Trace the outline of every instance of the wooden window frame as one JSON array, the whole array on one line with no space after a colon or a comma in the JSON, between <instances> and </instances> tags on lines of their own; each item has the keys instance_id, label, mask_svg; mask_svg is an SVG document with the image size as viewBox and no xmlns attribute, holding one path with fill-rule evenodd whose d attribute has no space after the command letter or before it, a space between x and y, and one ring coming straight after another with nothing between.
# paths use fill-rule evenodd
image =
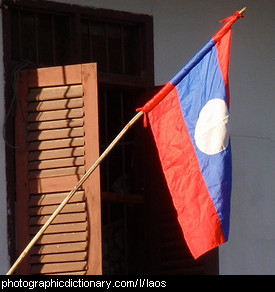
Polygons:
<instances>
[{"instance_id":1,"label":"wooden window frame","mask_svg":"<svg viewBox=\"0 0 275 292\"><path fill-rule=\"evenodd\" d=\"M2 0L3 18L4 52L5 56L4 60L5 76L12 76L14 73L13 69L18 63L13 62L11 58L11 19L10 10L15 9L37 13L41 13L66 16L70 17L72 22L71 29L72 36L71 40L72 44L81 43L80 26L80 21L82 16L98 21L105 21L115 23L121 23L125 24L130 23L142 23L144 30L143 41L144 57L143 55L144 69L142 75L138 76L130 76L118 74L98 73L98 79L99 85L108 86L129 87L143 89L153 88L154 82L154 75L153 38L153 20L152 16L102 9L93 8L48 1L43 1L21 0L17 1L9 0ZM8 217L9 249L10 258L12 263L16 259L15 250L15 237L16 229L14 224L15 210L15 177L14 150L6 145L7 177L8 207L10 211ZM10 116L5 125L6 139L10 144L15 145L14 140L14 112L12 111ZM76 45L67 64L81 63L81 47ZM5 85L5 91L6 101L5 99L6 112L8 112L12 97L12 87L7 78ZM110 199L109 195L105 198Z\"/></svg>"},{"instance_id":2,"label":"wooden window frame","mask_svg":"<svg viewBox=\"0 0 275 292\"><path fill-rule=\"evenodd\" d=\"M141 14L136 14L125 12L96 8L85 7L74 4L70 5L62 3L47 1L42 1L22 0L18 1L8 0L2 0L3 12L3 24L7 23L11 24L11 17L8 11L11 9L17 9L31 12L42 13L52 13L55 15L61 15L70 17L73 25L71 28L72 38L71 42L74 49L68 63L61 65L66 65L78 63L82 63L81 56L81 46L74 46L74 44L81 44L80 23L81 17L85 17L93 20L94 21L105 21L109 23L126 24L142 24L144 33L143 47L144 51L143 56L144 70L140 76L136 76L98 72L98 81L103 84L123 86L131 86L144 88L153 87L154 85L154 75L153 40L153 20L152 16ZM11 60L11 52L10 31L6 30L4 33L6 41L5 42L5 51L8 56L7 60Z\"/></svg>"}]
</instances>

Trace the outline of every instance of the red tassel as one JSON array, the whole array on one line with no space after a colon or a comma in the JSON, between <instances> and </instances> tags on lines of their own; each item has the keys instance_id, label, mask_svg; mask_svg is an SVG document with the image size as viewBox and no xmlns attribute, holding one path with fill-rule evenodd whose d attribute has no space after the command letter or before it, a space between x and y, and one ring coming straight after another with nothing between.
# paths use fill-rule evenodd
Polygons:
<instances>
[{"instance_id":1,"label":"red tassel","mask_svg":"<svg viewBox=\"0 0 275 292\"><path fill-rule=\"evenodd\" d=\"M142 111L143 113L143 124L145 128L147 127L148 123L147 112L143 109L145 108L138 108L137 107L136 112L138 112Z\"/></svg>"},{"instance_id":2,"label":"red tassel","mask_svg":"<svg viewBox=\"0 0 275 292\"><path fill-rule=\"evenodd\" d=\"M220 21L218 22L222 23L229 22L230 21L237 16L238 20L240 18L244 18L244 16L238 11L237 10L235 14Z\"/></svg>"}]
</instances>

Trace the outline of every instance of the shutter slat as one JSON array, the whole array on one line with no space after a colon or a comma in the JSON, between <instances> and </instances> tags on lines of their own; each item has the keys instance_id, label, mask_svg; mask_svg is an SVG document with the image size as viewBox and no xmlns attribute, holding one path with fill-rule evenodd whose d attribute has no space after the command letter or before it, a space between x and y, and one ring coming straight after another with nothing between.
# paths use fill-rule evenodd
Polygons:
<instances>
[{"instance_id":1,"label":"shutter slat","mask_svg":"<svg viewBox=\"0 0 275 292\"><path fill-rule=\"evenodd\" d=\"M29 182L29 188L30 194L37 194L52 193L68 191L69 192L78 182L81 176L82 175L76 175L75 171L72 175L67 175L62 177L62 180L60 177L56 176L44 178L38 178L30 179ZM51 170L41 170L44 171L53 171ZM80 191L84 188L80 187ZM84 171L84 167L79 168L83 168L83 172ZM66 169L68 168L63 168Z\"/></svg>"},{"instance_id":2,"label":"shutter slat","mask_svg":"<svg viewBox=\"0 0 275 292\"><path fill-rule=\"evenodd\" d=\"M83 106L83 102L82 98L73 98L71 99L61 99L50 101L45 101L35 102L29 103L28 107L27 108L28 112L35 112L50 111L55 110L66 109L79 108Z\"/></svg>"},{"instance_id":3,"label":"shutter slat","mask_svg":"<svg viewBox=\"0 0 275 292\"><path fill-rule=\"evenodd\" d=\"M38 273L43 274L51 272L51 273L60 272L66 272L72 271L70 272L77 271L87 269L87 262L85 261L79 261L81 262L62 263L43 264L37 265L33 265L31 269L31 271L33 274L37 274Z\"/></svg>"},{"instance_id":4,"label":"shutter slat","mask_svg":"<svg viewBox=\"0 0 275 292\"><path fill-rule=\"evenodd\" d=\"M68 194L68 192L65 192L61 193L44 194L40 195L32 195L30 196L29 205L30 207L37 206L53 205L60 204ZM85 200L85 198L84 191L77 191L74 196L70 199L69 203L74 202L81 202Z\"/></svg>"},{"instance_id":5,"label":"shutter slat","mask_svg":"<svg viewBox=\"0 0 275 292\"><path fill-rule=\"evenodd\" d=\"M52 121L39 122L35 122L29 123L28 127L27 128L29 131L40 130L56 129L61 128L65 128L69 127L71 128L76 127L83 126L83 119L81 118L77 118L79 119L68 119Z\"/></svg>"},{"instance_id":6,"label":"shutter slat","mask_svg":"<svg viewBox=\"0 0 275 292\"><path fill-rule=\"evenodd\" d=\"M59 244L53 244L35 245L33 248L31 254L53 254L69 252L73 252L84 251L87 249L88 243L87 241L82 241L84 242L63 243Z\"/></svg>"},{"instance_id":7,"label":"shutter slat","mask_svg":"<svg viewBox=\"0 0 275 292\"><path fill-rule=\"evenodd\" d=\"M72 232L68 233L50 234L44 234L37 242L37 244L48 244L70 242L78 242L87 240L87 232L85 231L83 232Z\"/></svg>"},{"instance_id":8,"label":"shutter slat","mask_svg":"<svg viewBox=\"0 0 275 292\"><path fill-rule=\"evenodd\" d=\"M53 169L33 170L29 171L29 177L30 179L39 178L43 178L56 177L74 175L80 175L85 173L85 169L84 166L78 166L76 167L65 167Z\"/></svg>"},{"instance_id":9,"label":"shutter slat","mask_svg":"<svg viewBox=\"0 0 275 292\"><path fill-rule=\"evenodd\" d=\"M45 130L30 132L27 139L29 140L27 141L48 140L59 139L75 137L80 137L84 135L84 132L83 127L77 127L75 128L69 128L50 130Z\"/></svg>"},{"instance_id":10,"label":"shutter slat","mask_svg":"<svg viewBox=\"0 0 275 292\"><path fill-rule=\"evenodd\" d=\"M52 224L59 223L57 224L63 223L78 222L82 222L86 220L87 218L87 216L86 212L81 212L83 213L76 213L60 214L53 220ZM29 222L30 225L42 225L48 220L50 216L48 215L44 215L46 216L36 216L30 217Z\"/></svg>"},{"instance_id":11,"label":"shutter slat","mask_svg":"<svg viewBox=\"0 0 275 292\"><path fill-rule=\"evenodd\" d=\"M78 137L74 138L65 139L51 140L47 141L33 142L29 143L28 149L31 151L40 150L58 149L61 148L70 147L83 146L84 144L84 138L82 137Z\"/></svg>"},{"instance_id":12,"label":"shutter slat","mask_svg":"<svg viewBox=\"0 0 275 292\"><path fill-rule=\"evenodd\" d=\"M67 167L84 165L84 157L82 156L80 157L76 157L56 159L52 159L37 161L29 162L28 166L29 170L52 169L50 168L60 168Z\"/></svg>"},{"instance_id":13,"label":"shutter slat","mask_svg":"<svg viewBox=\"0 0 275 292\"><path fill-rule=\"evenodd\" d=\"M31 256L30 262L35 264L40 263L67 262L78 261L82 261L87 259L87 252L83 251L79 252L56 254L36 255Z\"/></svg>"},{"instance_id":14,"label":"shutter slat","mask_svg":"<svg viewBox=\"0 0 275 292\"><path fill-rule=\"evenodd\" d=\"M47 206L31 207L30 210L29 214L32 216L33 215L50 215L56 210L59 205L49 205L51 206ZM86 210L86 206L85 202L81 202L83 203L67 203L65 207L61 210L60 214L64 213L68 213L83 212Z\"/></svg>"},{"instance_id":15,"label":"shutter slat","mask_svg":"<svg viewBox=\"0 0 275 292\"><path fill-rule=\"evenodd\" d=\"M27 98L28 101L35 101L50 100L64 98L70 98L79 97L83 95L83 92L82 85L73 85L69 86L50 87L40 88L34 88L30 90L28 95Z\"/></svg>"},{"instance_id":16,"label":"shutter slat","mask_svg":"<svg viewBox=\"0 0 275 292\"><path fill-rule=\"evenodd\" d=\"M66 232L76 232L83 231L87 230L87 222L75 222L77 223L73 223L57 224L51 225L45 230L44 234L50 234ZM40 230L40 226L31 226L30 229L30 235L34 235Z\"/></svg>"},{"instance_id":17,"label":"shutter slat","mask_svg":"<svg viewBox=\"0 0 275 292\"><path fill-rule=\"evenodd\" d=\"M55 150L34 151L29 153L29 161L41 160L54 159L60 158L71 157L83 156L84 154L84 147L71 147L69 148L63 148Z\"/></svg>"},{"instance_id":18,"label":"shutter slat","mask_svg":"<svg viewBox=\"0 0 275 292\"><path fill-rule=\"evenodd\" d=\"M61 120L75 118L79 118L83 117L83 109L81 108L75 108L73 109L68 109L52 111L37 112L31 113L28 116L28 122L38 122L54 120Z\"/></svg>"}]
</instances>

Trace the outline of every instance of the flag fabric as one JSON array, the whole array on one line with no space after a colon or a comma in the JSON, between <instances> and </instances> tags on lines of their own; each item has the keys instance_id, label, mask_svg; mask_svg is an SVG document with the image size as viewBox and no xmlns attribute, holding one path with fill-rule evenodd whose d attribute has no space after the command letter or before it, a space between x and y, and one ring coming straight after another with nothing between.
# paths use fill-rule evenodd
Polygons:
<instances>
[{"instance_id":1,"label":"flag fabric","mask_svg":"<svg viewBox=\"0 0 275 292\"><path fill-rule=\"evenodd\" d=\"M230 204L232 177L231 149L229 131L229 92L228 73L231 38L231 25L242 16L238 11L234 15L224 20L225 24L222 28L158 93L140 110L147 114L158 150L163 170L186 242L194 258L198 258L206 252L222 244L228 240L230 215Z\"/></svg>"}]
</instances>

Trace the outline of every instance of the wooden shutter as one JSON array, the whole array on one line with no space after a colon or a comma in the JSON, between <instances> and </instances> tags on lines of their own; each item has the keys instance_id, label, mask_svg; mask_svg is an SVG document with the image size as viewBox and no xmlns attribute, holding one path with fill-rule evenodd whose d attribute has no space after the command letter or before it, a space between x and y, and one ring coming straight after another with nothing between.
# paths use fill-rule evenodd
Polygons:
<instances>
[{"instance_id":1,"label":"wooden shutter","mask_svg":"<svg viewBox=\"0 0 275 292\"><path fill-rule=\"evenodd\" d=\"M16 150L16 170L17 244L19 253L23 250L32 237L40 228L82 176L99 156L97 87L96 64L83 64L79 65L45 68L21 72L18 85L18 104L16 118L16 142L19 147ZM18 270L20 274L101 274L101 218L99 169L98 168L69 202L45 232L26 259L20 266Z\"/></svg>"}]
</instances>

